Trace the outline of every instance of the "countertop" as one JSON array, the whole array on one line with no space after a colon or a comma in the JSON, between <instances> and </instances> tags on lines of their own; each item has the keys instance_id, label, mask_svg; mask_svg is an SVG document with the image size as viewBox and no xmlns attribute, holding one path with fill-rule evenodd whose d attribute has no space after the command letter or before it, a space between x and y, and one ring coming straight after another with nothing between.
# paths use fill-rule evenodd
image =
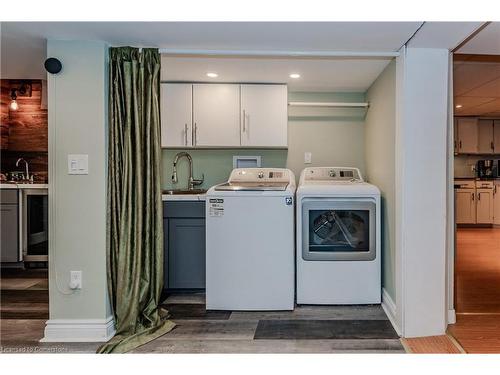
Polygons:
<instances>
[{"instance_id":1,"label":"countertop","mask_svg":"<svg viewBox=\"0 0 500 375\"><path fill-rule=\"evenodd\" d=\"M37 183L29 184L24 183L20 184L10 183L1 183L0 186L1 189L48 189L48 184L41 184Z\"/></svg>"},{"instance_id":2,"label":"countertop","mask_svg":"<svg viewBox=\"0 0 500 375\"><path fill-rule=\"evenodd\" d=\"M162 200L165 201L205 201L206 199L206 194L179 194L175 195L167 194L162 194Z\"/></svg>"}]
</instances>

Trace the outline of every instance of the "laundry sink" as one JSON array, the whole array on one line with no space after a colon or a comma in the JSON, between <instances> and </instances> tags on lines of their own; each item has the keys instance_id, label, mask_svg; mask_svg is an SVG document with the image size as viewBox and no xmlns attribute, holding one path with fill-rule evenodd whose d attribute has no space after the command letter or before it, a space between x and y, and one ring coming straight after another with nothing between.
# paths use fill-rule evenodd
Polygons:
<instances>
[{"instance_id":1,"label":"laundry sink","mask_svg":"<svg viewBox=\"0 0 500 375\"><path fill-rule=\"evenodd\" d=\"M163 190L162 192L163 194L172 195L190 195L205 194L207 190L203 189L172 189L170 190Z\"/></svg>"}]
</instances>

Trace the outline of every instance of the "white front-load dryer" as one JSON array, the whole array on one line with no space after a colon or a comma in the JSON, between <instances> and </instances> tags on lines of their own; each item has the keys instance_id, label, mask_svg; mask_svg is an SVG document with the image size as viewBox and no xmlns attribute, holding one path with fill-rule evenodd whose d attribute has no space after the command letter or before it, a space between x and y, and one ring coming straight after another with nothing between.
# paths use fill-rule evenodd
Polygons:
<instances>
[{"instance_id":1,"label":"white front-load dryer","mask_svg":"<svg viewBox=\"0 0 500 375\"><path fill-rule=\"evenodd\" d=\"M364 181L358 169L337 167L306 168L302 172L296 194L296 251L297 273L296 282L297 304L379 304L381 300L381 237L380 192L377 187Z\"/></svg>"}]
</instances>

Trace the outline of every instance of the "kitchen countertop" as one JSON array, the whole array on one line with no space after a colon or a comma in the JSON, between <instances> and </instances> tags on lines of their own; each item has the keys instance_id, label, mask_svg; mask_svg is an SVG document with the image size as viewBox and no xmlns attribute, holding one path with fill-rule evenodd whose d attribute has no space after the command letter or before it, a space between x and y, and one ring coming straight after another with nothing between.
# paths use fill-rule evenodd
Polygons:
<instances>
[{"instance_id":1,"label":"kitchen countertop","mask_svg":"<svg viewBox=\"0 0 500 375\"><path fill-rule=\"evenodd\" d=\"M206 199L206 194L176 194L178 195L172 194L174 195L168 194L162 194L162 201L205 201Z\"/></svg>"},{"instance_id":2,"label":"kitchen countertop","mask_svg":"<svg viewBox=\"0 0 500 375\"><path fill-rule=\"evenodd\" d=\"M0 186L1 189L48 189L48 184L42 184L38 183L28 184L24 183L20 184L12 183L1 183Z\"/></svg>"}]
</instances>

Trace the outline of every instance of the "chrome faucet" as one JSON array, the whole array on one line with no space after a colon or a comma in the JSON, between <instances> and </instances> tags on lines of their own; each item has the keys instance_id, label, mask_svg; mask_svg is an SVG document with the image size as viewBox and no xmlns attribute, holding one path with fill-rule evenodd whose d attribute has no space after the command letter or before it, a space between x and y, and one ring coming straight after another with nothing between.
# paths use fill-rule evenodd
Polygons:
<instances>
[{"instance_id":1,"label":"chrome faucet","mask_svg":"<svg viewBox=\"0 0 500 375\"><path fill-rule=\"evenodd\" d=\"M173 183L177 183L178 182L177 171L177 164L178 160L182 157L186 157L188 159L189 165L189 175L188 186L189 190L193 190L195 185L196 186L200 185L203 183L204 179L204 174L202 174L202 176L201 180L199 179L194 179L193 176L193 163L192 158L189 153L185 152L180 152L175 155L173 163L173 171L172 176L171 178Z\"/></svg>"},{"instance_id":2,"label":"chrome faucet","mask_svg":"<svg viewBox=\"0 0 500 375\"><path fill-rule=\"evenodd\" d=\"M29 167L29 163L23 158L19 158L16 163L16 167L19 167L19 164L22 162L26 163L25 164L25 177L24 175L25 180L30 180Z\"/></svg>"}]
</instances>

